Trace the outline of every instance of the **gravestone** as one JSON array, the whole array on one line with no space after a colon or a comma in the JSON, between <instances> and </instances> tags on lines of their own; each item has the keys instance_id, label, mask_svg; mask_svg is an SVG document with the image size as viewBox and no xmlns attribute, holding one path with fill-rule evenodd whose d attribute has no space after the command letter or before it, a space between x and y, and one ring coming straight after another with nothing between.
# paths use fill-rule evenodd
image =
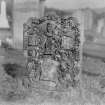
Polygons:
<instances>
[{"instance_id":1,"label":"gravestone","mask_svg":"<svg viewBox=\"0 0 105 105\"><path fill-rule=\"evenodd\" d=\"M40 13L39 8L39 0L23 0L25 1L20 0L22 1L14 0L14 4L13 15L14 24L13 22L13 29L14 39L13 37L14 43L14 47L18 49L23 49L23 26L24 22L26 22L29 17L39 17L39 11Z\"/></svg>"},{"instance_id":2,"label":"gravestone","mask_svg":"<svg viewBox=\"0 0 105 105\"><path fill-rule=\"evenodd\" d=\"M1 3L1 10L0 14L1 12L0 17L0 28L9 28L9 23L7 17L6 5L7 7L6 2L7 1L2 0Z\"/></svg>"},{"instance_id":3,"label":"gravestone","mask_svg":"<svg viewBox=\"0 0 105 105\"><path fill-rule=\"evenodd\" d=\"M65 17L61 17L53 15L49 15L38 19L36 18L29 18L27 22L24 25L23 32L24 34L23 39L23 47L26 54L27 62L27 69L28 69L30 73L34 74L33 76L31 75L31 81L33 77L34 82L35 81L44 82L48 81L47 85L50 83L54 82L53 86L57 86L59 85L67 88L76 86L78 80L77 78L77 74L78 76L80 72L81 52L81 39L79 30L79 26L78 22L75 18L67 16Z\"/></svg>"}]
</instances>

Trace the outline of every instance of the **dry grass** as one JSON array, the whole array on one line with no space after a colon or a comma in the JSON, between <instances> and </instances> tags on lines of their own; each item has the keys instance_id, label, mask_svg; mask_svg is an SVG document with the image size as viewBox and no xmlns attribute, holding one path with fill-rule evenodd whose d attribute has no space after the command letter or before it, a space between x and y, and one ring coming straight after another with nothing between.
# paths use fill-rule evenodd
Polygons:
<instances>
[{"instance_id":1,"label":"dry grass","mask_svg":"<svg viewBox=\"0 0 105 105\"><path fill-rule=\"evenodd\" d=\"M27 89L24 91L20 89L20 91L19 88L23 88L22 86L19 87L18 90L17 94L16 94L12 92L9 93L8 96L5 95L0 99L4 100L4 103L1 104L6 105L8 104L6 103L10 103L12 105L22 105L22 104L29 105L29 104L32 105L37 104L44 105L42 104L49 105L65 105L63 104L67 105L71 104L72 105L76 104L78 105L80 102L80 105L83 105L89 102L89 101L94 105L96 105L96 103L100 104L99 99L103 99L101 98L104 97L104 94L98 90L94 88L89 89L85 90L84 95L85 93L85 98L83 95L83 91L80 86L78 89L72 90L72 89L67 92L60 92L52 91L54 92L49 91L49 92L43 89L39 89L37 84L36 83L37 88L32 87L32 91L31 89L29 90ZM21 51L13 50L9 50L6 52L2 50L2 53L0 53L0 56L5 56L0 58L3 60L0 59L0 65L5 64L3 63L8 63L8 62L12 64L15 63L19 65L20 65L19 71L18 73L18 77L22 77L24 75L25 71L24 66L25 68L25 60L26 60L23 55L23 52ZM8 89L6 90L9 91L11 91L11 87L6 85ZM0 66L1 72L2 75L3 73L3 68L4 67ZM86 79L82 78L85 80L87 80L85 79L89 80L90 76L89 78L88 75ZM21 85L21 81L19 79L19 84ZM0 78L4 78L1 74L0 76L1 76ZM91 82L91 79L95 79L94 78L93 76L90 80ZM16 101L16 103L14 104L14 101ZM86 84L86 83L86 81L83 82L85 82L84 84ZM93 69L91 70L93 71ZM93 73L95 72L91 72ZM88 83L89 81L87 81ZM1 87L1 83L0 86ZM89 83L88 86L89 87ZM92 96L92 100L91 98ZM21 68L22 67L24 68ZM16 73L17 75L17 72ZM0 80L1 82L1 79ZM97 79L96 80L97 82ZM10 87L10 90L9 89ZM1 92L1 89L0 90ZM32 94L29 94L30 93Z\"/></svg>"}]
</instances>

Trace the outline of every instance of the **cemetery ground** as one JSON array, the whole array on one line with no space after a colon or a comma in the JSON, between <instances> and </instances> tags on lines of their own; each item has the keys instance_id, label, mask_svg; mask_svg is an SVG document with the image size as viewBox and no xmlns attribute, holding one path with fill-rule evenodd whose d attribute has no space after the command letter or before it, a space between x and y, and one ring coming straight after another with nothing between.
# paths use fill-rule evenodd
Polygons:
<instances>
[{"instance_id":1,"label":"cemetery ground","mask_svg":"<svg viewBox=\"0 0 105 105\"><path fill-rule=\"evenodd\" d=\"M95 105L97 103L101 104L100 103L99 98L96 97L97 93L100 97L104 97L104 93L100 92L98 92L98 90L93 89L84 91L86 98L84 99L83 93L81 88L76 89L72 91L70 90L64 93L65 92L59 92L51 91L49 92L45 90L36 88L31 89L23 91L25 89L21 90L21 89L19 90L21 94L13 96L11 96L15 94L10 93L12 94L7 95L6 92L11 91L12 88L7 84L6 83L6 88L4 83L3 87L4 89L5 91L3 95L3 91L1 87L2 85L2 80L5 79L5 73L3 69L2 64L9 63L15 63L21 65L23 68L21 70L25 67L25 64L26 58L25 58L22 50L10 49L8 49L0 48L0 100L3 100L0 103L4 105L7 105L9 103L12 105L16 105L17 102L17 105L21 105L25 103L25 105L32 105L37 104L42 105L40 104L51 105L78 105L79 102L82 105L89 102L93 103L93 105ZM92 92L94 92L96 95L94 96ZM20 85L19 88L22 88ZM36 82L36 86L38 85ZM16 102L15 104L13 103ZM93 78L94 80L94 77ZM8 90L5 90L6 89Z\"/></svg>"}]
</instances>

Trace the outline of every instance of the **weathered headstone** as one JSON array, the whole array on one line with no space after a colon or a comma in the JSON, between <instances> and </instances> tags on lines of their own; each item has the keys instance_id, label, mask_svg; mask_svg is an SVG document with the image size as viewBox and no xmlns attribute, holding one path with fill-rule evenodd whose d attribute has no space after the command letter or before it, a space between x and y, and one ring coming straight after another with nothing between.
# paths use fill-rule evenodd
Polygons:
<instances>
[{"instance_id":1,"label":"weathered headstone","mask_svg":"<svg viewBox=\"0 0 105 105\"><path fill-rule=\"evenodd\" d=\"M30 72L30 73L34 71L34 73L33 77L29 77L35 79L38 81L47 81L55 82L56 86L59 84L62 86L67 87L65 88L72 86L70 87L76 86L78 80L75 79L80 72L81 50L81 44L79 26L78 22L75 18L71 17L62 17L51 15L36 19L38 18L30 18L24 25L24 34L23 39L24 37L23 46L24 50L27 56L27 68ZM28 69L30 63L31 65L31 70L29 67Z\"/></svg>"}]
</instances>

